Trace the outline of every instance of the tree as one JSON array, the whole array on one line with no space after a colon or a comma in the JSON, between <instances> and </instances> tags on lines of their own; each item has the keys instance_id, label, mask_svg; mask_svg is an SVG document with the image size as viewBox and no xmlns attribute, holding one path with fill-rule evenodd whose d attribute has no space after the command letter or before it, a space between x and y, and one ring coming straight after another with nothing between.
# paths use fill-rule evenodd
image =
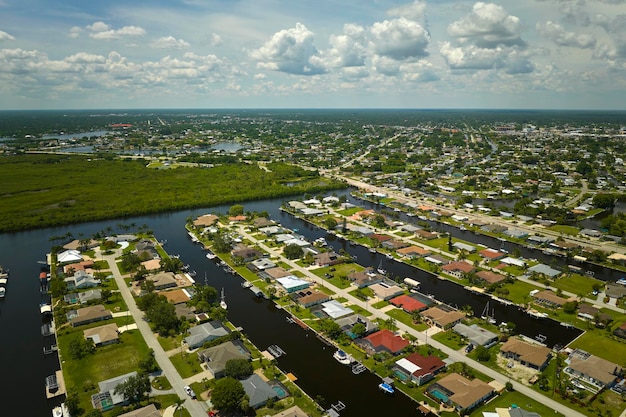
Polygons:
<instances>
[{"instance_id":1,"label":"tree","mask_svg":"<svg viewBox=\"0 0 626 417\"><path fill-rule=\"evenodd\" d=\"M328 230L334 230L337 226L338 224L335 218L331 217L330 217L326 219L325 219L323 223Z\"/></svg>"},{"instance_id":2,"label":"tree","mask_svg":"<svg viewBox=\"0 0 626 417\"><path fill-rule=\"evenodd\" d=\"M80 407L80 400L78 394L75 390L72 389L67 392L65 402L64 402L70 415L77 415L82 414L83 410Z\"/></svg>"},{"instance_id":3,"label":"tree","mask_svg":"<svg viewBox=\"0 0 626 417\"><path fill-rule=\"evenodd\" d=\"M242 383L231 377L225 377L216 381L215 386L211 394L211 402L218 410L223 411L236 410L240 408L241 402L245 396L245 392Z\"/></svg>"},{"instance_id":4,"label":"tree","mask_svg":"<svg viewBox=\"0 0 626 417\"><path fill-rule=\"evenodd\" d=\"M139 404L151 390L151 386L149 378L147 374L140 374L131 376L125 381L117 386L114 393L122 395L125 399L134 404Z\"/></svg>"},{"instance_id":5,"label":"tree","mask_svg":"<svg viewBox=\"0 0 626 417\"><path fill-rule=\"evenodd\" d=\"M478 361L480 361L485 362L490 360L491 356L489 350L482 345L478 345L476 348L476 357Z\"/></svg>"},{"instance_id":6,"label":"tree","mask_svg":"<svg viewBox=\"0 0 626 417\"><path fill-rule=\"evenodd\" d=\"M351 331L357 338L361 338L366 332L366 328L364 324L359 322L360 323L356 323L352 328Z\"/></svg>"},{"instance_id":7,"label":"tree","mask_svg":"<svg viewBox=\"0 0 626 417\"><path fill-rule=\"evenodd\" d=\"M285 247L283 251L287 259L297 259L303 256L304 253L303 248L296 244L290 244Z\"/></svg>"},{"instance_id":8,"label":"tree","mask_svg":"<svg viewBox=\"0 0 626 417\"><path fill-rule=\"evenodd\" d=\"M167 258L162 258L160 261L160 266L164 271L169 272L178 272L183 266L183 265L182 261L178 258L169 258L165 257Z\"/></svg>"},{"instance_id":9,"label":"tree","mask_svg":"<svg viewBox=\"0 0 626 417\"><path fill-rule=\"evenodd\" d=\"M144 358L139 361L138 365L141 371L147 374L155 371L159 369L158 363L156 362L153 349L150 349L148 353Z\"/></svg>"},{"instance_id":10,"label":"tree","mask_svg":"<svg viewBox=\"0 0 626 417\"><path fill-rule=\"evenodd\" d=\"M229 216L238 216L243 214L244 212L244 206L242 205L234 205L230 207L229 212L228 211Z\"/></svg>"},{"instance_id":11,"label":"tree","mask_svg":"<svg viewBox=\"0 0 626 417\"><path fill-rule=\"evenodd\" d=\"M563 306L563 312L567 314L573 314L575 313L578 306L578 302L576 301L569 301L571 302L566 302Z\"/></svg>"},{"instance_id":12,"label":"tree","mask_svg":"<svg viewBox=\"0 0 626 417\"><path fill-rule=\"evenodd\" d=\"M176 405L175 411L179 410L179 417L182 416L182 410L184 409L183 404L184 406L185 399L183 399L179 397L177 397L175 401L175 405Z\"/></svg>"},{"instance_id":13,"label":"tree","mask_svg":"<svg viewBox=\"0 0 626 417\"><path fill-rule=\"evenodd\" d=\"M68 349L71 357L74 359L80 359L89 354L95 352L95 347L92 339L86 339L82 337L78 337L71 340L69 343Z\"/></svg>"},{"instance_id":14,"label":"tree","mask_svg":"<svg viewBox=\"0 0 626 417\"><path fill-rule=\"evenodd\" d=\"M231 245L225 241L223 237L218 234L214 237L213 242L213 248L215 252L220 253L225 253L230 251L231 247Z\"/></svg>"},{"instance_id":15,"label":"tree","mask_svg":"<svg viewBox=\"0 0 626 417\"><path fill-rule=\"evenodd\" d=\"M234 379L240 380L252 375L253 369L252 364L246 359L231 359L226 362L224 370L224 374L229 377L236 378Z\"/></svg>"}]
</instances>

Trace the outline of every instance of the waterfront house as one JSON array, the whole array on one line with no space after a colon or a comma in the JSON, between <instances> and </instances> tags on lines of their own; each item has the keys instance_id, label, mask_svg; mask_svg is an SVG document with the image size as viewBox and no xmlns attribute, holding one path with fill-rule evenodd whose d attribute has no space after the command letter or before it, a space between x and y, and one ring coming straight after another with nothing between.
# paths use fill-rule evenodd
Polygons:
<instances>
[{"instance_id":1,"label":"waterfront house","mask_svg":"<svg viewBox=\"0 0 626 417\"><path fill-rule=\"evenodd\" d=\"M293 275L288 276L276 279L277 282L284 288L287 293L292 293L298 291L303 290L310 287L311 283L308 281L300 279Z\"/></svg>"},{"instance_id":2,"label":"waterfront house","mask_svg":"<svg viewBox=\"0 0 626 417\"><path fill-rule=\"evenodd\" d=\"M83 270L75 271L73 275L64 279L64 281L67 287L68 291L79 289L83 289L90 288L100 285L101 281L97 279L92 275Z\"/></svg>"},{"instance_id":3,"label":"waterfront house","mask_svg":"<svg viewBox=\"0 0 626 417\"><path fill-rule=\"evenodd\" d=\"M416 237L417 237L424 240L432 240L438 238L438 234L426 231L427 230L416 230L415 233Z\"/></svg>"},{"instance_id":4,"label":"waterfront house","mask_svg":"<svg viewBox=\"0 0 626 417\"><path fill-rule=\"evenodd\" d=\"M176 306L179 305L184 304L189 301L190 301L191 297L189 292L186 288L177 289L161 292L161 295L165 296L168 302Z\"/></svg>"},{"instance_id":5,"label":"waterfront house","mask_svg":"<svg viewBox=\"0 0 626 417\"><path fill-rule=\"evenodd\" d=\"M156 271L161 269L161 260L158 258L154 258L141 262L141 266L147 271Z\"/></svg>"},{"instance_id":6,"label":"waterfront house","mask_svg":"<svg viewBox=\"0 0 626 417\"><path fill-rule=\"evenodd\" d=\"M324 252L314 256L314 260L316 265L322 267L327 267L339 264L344 262L344 257L339 256L336 252L333 251L329 252Z\"/></svg>"},{"instance_id":7,"label":"waterfront house","mask_svg":"<svg viewBox=\"0 0 626 417\"><path fill-rule=\"evenodd\" d=\"M346 276L351 281L359 288L363 288L383 281L385 276L376 272L371 267L362 271L356 272L351 273Z\"/></svg>"},{"instance_id":8,"label":"waterfront house","mask_svg":"<svg viewBox=\"0 0 626 417\"><path fill-rule=\"evenodd\" d=\"M220 218L216 215L212 214L206 214L198 217L193 221L193 225L198 228L211 226L215 224L219 219Z\"/></svg>"},{"instance_id":9,"label":"waterfront house","mask_svg":"<svg viewBox=\"0 0 626 417\"><path fill-rule=\"evenodd\" d=\"M469 342L475 346L483 346L488 348L496 344L500 337L496 334L480 327L476 323L469 326L462 323L457 323L452 328L454 332L467 339Z\"/></svg>"},{"instance_id":10,"label":"waterfront house","mask_svg":"<svg viewBox=\"0 0 626 417\"><path fill-rule=\"evenodd\" d=\"M254 272L258 272L277 267L275 263L266 258L261 258L253 261L247 264L247 268Z\"/></svg>"},{"instance_id":11,"label":"waterfront house","mask_svg":"<svg viewBox=\"0 0 626 417\"><path fill-rule=\"evenodd\" d=\"M93 289L78 293L69 293L64 296L64 301L68 304L78 304L76 303L85 304L89 302L89 301L98 300L102 298L100 289Z\"/></svg>"},{"instance_id":12,"label":"waterfront house","mask_svg":"<svg viewBox=\"0 0 626 417\"><path fill-rule=\"evenodd\" d=\"M349 334L347 335L354 339L356 337L351 331L354 326L359 323L365 325L365 334L369 334L374 332L378 330L376 322L371 321L366 317L359 314L354 314L333 320L339 325L343 332Z\"/></svg>"},{"instance_id":13,"label":"waterfront house","mask_svg":"<svg viewBox=\"0 0 626 417\"><path fill-rule=\"evenodd\" d=\"M221 378L224 374L224 370L227 362L232 359L244 359L249 360L251 356L249 351L245 347L241 341L237 340L233 341L229 341L213 347L199 351L198 353L198 357L200 361L212 374L216 379Z\"/></svg>"},{"instance_id":14,"label":"waterfront house","mask_svg":"<svg viewBox=\"0 0 626 417\"><path fill-rule=\"evenodd\" d=\"M442 266L442 271L446 272L458 278L463 278L467 274L473 273L476 269L474 266L467 262L463 261L453 261L446 265Z\"/></svg>"},{"instance_id":15,"label":"waterfront house","mask_svg":"<svg viewBox=\"0 0 626 417\"><path fill-rule=\"evenodd\" d=\"M258 258L263 257L264 253L257 249L251 248L245 245L239 244L232 249L230 253L233 258L240 258L246 263Z\"/></svg>"},{"instance_id":16,"label":"waterfront house","mask_svg":"<svg viewBox=\"0 0 626 417\"><path fill-rule=\"evenodd\" d=\"M221 321L217 320L214 320L209 322L203 323L192 327L188 330L189 336L185 337L183 340L189 350L192 350L200 347L205 343L227 335L231 332L225 327Z\"/></svg>"},{"instance_id":17,"label":"waterfront house","mask_svg":"<svg viewBox=\"0 0 626 417\"><path fill-rule=\"evenodd\" d=\"M401 308L408 313L412 313L414 311L420 311L426 309L427 305L420 301L408 295L403 294L390 300L390 303L395 306Z\"/></svg>"},{"instance_id":18,"label":"waterfront house","mask_svg":"<svg viewBox=\"0 0 626 417\"><path fill-rule=\"evenodd\" d=\"M154 404L154 402L146 406L117 416L120 417L161 417L161 414Z\"/></svg>"},{"instance_id":19,"label":"waterfront house","mask_svg":"<svg viewBox=\"0 0 626 417\"><path fill-rule=\"evenodd\" d=\"M344 306L336 300L331 300L321 304L321 310L332 319L336 319L342 317L354 314L353 310Z\"/></svg>"},{"instance_id":20,"label":"waterfront house","mask_svg":"<svg viewBox=\"0 0 626 417\"><path fill-rule=\"evenodd\" d=\"M252 227L258 229L275 226L275 222L265 217L256 217L258 218L254 218Z\"/></svg>"},{"instance_id":21,"label":"waterfront house","mask_svg":"<svg viewBox=\"0 0 626 417\"><path fill-rule=\"evenodd\" d=\"M98 347L119 342L119 330L117 324L113 323L84 330L83 333L84 338L92 340L95 346Z\"/></svg>"},{"instance_id":22,"label":"waterfront house","mask_svg":"<svg viewBox=\"0 0 626 417\"><path fill-rule=\"evenodd\" d=\"M269 399L277 399L278 396L275 390L257 374L253 374L247 378L240 381L248 398L249 407L256 409L265 405Z\"/></svg>"},{"instance_id":23,"label":"waterfront house","mask_svg":"<svg viewBox=\"0 0 626 417\"><path fill-rule=\"evenodd\" d=\"M405 248L409 246L409 244L404 241L395 239L391 239L383 242L381 246L387 249L394 250Z\"/></svg>"},{"instance_id":24,"label":"waterfront house","mask_svg":"<svg viewBox=\"0 0 626 417\"><path fill-rule=\"evenodd\" d=\"M605 288L605 293L608 297L613 298L620 299L618 298L626 297L626 286L614 283L608 283Z\"/></svg>"},{"instance_id":25,"label":"waterfront house","mask_svg":"<svg viewBox=\"0 0 626 417\"><path fill-rule=\"evenodd\" d=\"M395 362L394 367L396 371L404 375L406 379L411 381L418 385L421 385L431 380L439 373L446 369L446 365L438 356L429 356L425 357L417 353L413 353L404 358L403 358Z\"/></svg>"},{"instance_id":26,"label":"waterfront house","mask_svg":"<svg viewBox=\"0 0 626 417\"><path fill-rule=\"evenodd\" d=\"M465 314L445 305L438 305L421 312L421 316L426 322L439 328L446 330L452 327L466 317Z\"/></svg>"},{"instance_id":27,"label":"waterfront house","mask_svg":"<svg viewBox=\"0 0 626 417\"><path fill-rule=\"evenodd\" d=\"M326 302L330 300L330 296L324 293L316 290L314 291L307 289L306 290L298 291L292 294L292 299L302 306L302 307L307 308Z\"/></svg>"},{"instance_id":28,"label":"waterfront house","mask_svg":"<svg viewBox=\"0 0 626 417\"><path fill-rule=\"evenodd\" d=\"M387 329L382 329L363 338L357 343L369 354L373 354L381 352L387 352L393 355L397 355L411 343Z\"/></svg>"},{"instance_id":29,"label":"waterfront house","mask_svg":"<svg viewBox=\"0 0 626 417\"><path fill-rule=\"evenodd\" d=\"M505 280L506 278L505 276L494 272L485 270L481 270L475 274L476 278L485 282L488 284L496 284Z\"/></svg>"},{"instance_id":30,"label":"waterfront house","mask_svg":"<svg viewBox=\"0 0 626 417\"><path fill-rule=\"evenodd\" d=\"M57 264L74 263L79 262L83 260L83 257L78 250L73 249L69 249L64 251L57 254Z\"/></svg>"},{"instance_id":31,"label":"waterfront house","mask_svg":"<svg viewBox=\"0 0 626 417\"><path fill-rule=\"evenodd\" d=\"M454 242L452 246L456 249L460 251L464 251L468 253L472 253L476 252L476 247L472 245L466 244L462 242Z\"/></svg>"},{"instance_id":32,"label":"waterfront house","mask_svg":"<svg viewBox=\"0 0 626 417\"><path fill-rule=\"evenodd\" d=\"M479 255L484 258L485 258L486 261L493 261L498 260L503 258L507 255L506 254L497 250L489 248L479 251Z\"/></svg>"},{"instance_id":33,"label":"waterfront house","mask_svg":"<svg viewBox=\"0 0 626 417\"><path fill-rule=\"evenodd\" d=\"M553 279L559 276L562 272L553 268L552 268L547 265L541 263L528 268L528 272L544 276L548 278Z\"/></svg>"},{"instance_id":34,"label":"waterfront house","mask_svg":"<svg viewBox=\"0 0 626 417\"><path fill-rule=\"evenodd\" d=\"M532 294L533 299L538 303L547 307L555 308L562 307L568 300L558 296L550 290L541 290L543 291L538 291Z\"/></svg>"},{"instance_id":35,"label":"waterfront house","mask_svg":"<svg viewBox=\"0 0 626 417\"><path fill-rule=\"evenodd\" d=\"M454 407L457 412L462 415L478 406L495 394L494 389L488 384L482 381L477 378L470 380L456 373L451 373L430 385L427 390L430 397L444 404Z\"/></svg>"},{"instance_id":36,"label":"waterfront house","mask_svg":"<svg viewBox=\"0 0 626 417\"><path fill-rule=\"evenodd\" d=\"M510 337L500 348L500 352L504 357L518 362L522 365L527 367L541 371L547 366L552 357L550 348L542 345L527 342L517 337Z\"/></svg>"},{"instance_id":37,"label":"waterfront house","mask_svg":"<svg viewBox=\"0 0 626 417\"><path fill-rule=\"evenodd\" d=\"M431 254L431 251L417 246L409 246L409 247L398 249L397 252L400 255L409 259L422 258Z\"/></svg>"},{"instance_id":38,"label":"waterfront house","mask_svg":"<svg viewBox=\"0 0 626 417\"><path fill-rule=\"evenodd\" d=\"M137 377L138 373L135 371L129 373L103 381L98 382L99 392L91 396L91 402L93 407L102 411L107 411L115 407L128 404L128 401L123 394L115 392L116 388L121 384L126 382L131 377Z\"/></svg>"},{"instance_id":39,"label":"waterfront house","mask_svg":"<svg viewBox=\"0 0 626 417\"><path fill-rule=\"evenodd\" d=\"M617 327L613 332L614 335L621 338L626 339L626 322L624 322L621 326Z\"/></svg>"},{"instance_id":40,"label":"waterfront house","mask_svg":"<svg viewBox=\"0 0 626 417\"><path fill-rule=\"evenodd\" d=\"M161 272L156 274L147 276L146 279L152 281L154 284L155 290L160 291L169 288L176 287L177 285L174 272Z\"/></svg>"},{"instance_id":41,"label":"waterfront house","mask_svg":"<svg viewBox=\"0 0 626 417\"><path fill-rule=\"evenodd\" d=\"M67 315L68 320L73 327L74 327L99 321L107 320L113 318L111 311L107 310L101 303L97 305L91 306L69 311Z\"/></svg>"},{"instance_id":42,"label":"waterfront house","mask_svg":"<svg viewBox=\"0 0 626 417\"><path fill-rule=\"evenodd\" d=\"M272 267L259 272L259 276L263 278L269 278L275 280L279 278L290 276L292 275L292 272L288 271L281 267Z\"/></svg>"},{"instance_id":43,"label":"waterfront house","mask_svg":"<svg viewBox=\"0 0 626 417\"><path fill-rule=\"evenodd\" d=\"M388 300L404 293L403 289L397 285L394 284L393 281L384 281L368 286L380 300Z\"/></svg>"},{"instance_id":44,"label":"waterfront house","mask_svg":"<svg viewBox=\"0 0 626 417\"><path fill-rule=\"evenodd\" d=\"M71 263L63 266L63 273L71 275L75 272L81 270L89 270L93 268L94 262L91 260L86 260L79 262L75 263ZM86 271L89 272L93 272L91 271Z\"/></svg>"},{"instance_id":45,"label":"waterfront house","mask_svg":"<svg viewBox=\"0 0 626 417\"><path fill-rule=\"evenodd\" d=\"M594 385L600 389L605 388L610 388L616 381L618 377L623 370L619 365L590 354L584 350L574 349L566 360L567 367L565 368L565 372L581 379Z\"/></svg>"}]
</instances>

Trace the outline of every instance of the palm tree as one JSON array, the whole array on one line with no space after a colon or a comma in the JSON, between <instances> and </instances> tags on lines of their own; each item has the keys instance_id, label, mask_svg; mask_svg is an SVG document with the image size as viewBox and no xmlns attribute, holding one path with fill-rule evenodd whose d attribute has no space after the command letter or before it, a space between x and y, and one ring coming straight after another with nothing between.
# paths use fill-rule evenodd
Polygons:
<instances>
[{"instance_id":1,"label":"palm tree","mask_svg":"<svg viewBox=\"0 0 626 417\"><path fill-rule=\"evenodd\" d=\"M179 415L179 417L182 416L182 410L184 409L183 405L185 401L186 400L179 398L181 397L177 397L175 401L176 405L175 411L180 410Z\"/></svg>"}]
</instances>

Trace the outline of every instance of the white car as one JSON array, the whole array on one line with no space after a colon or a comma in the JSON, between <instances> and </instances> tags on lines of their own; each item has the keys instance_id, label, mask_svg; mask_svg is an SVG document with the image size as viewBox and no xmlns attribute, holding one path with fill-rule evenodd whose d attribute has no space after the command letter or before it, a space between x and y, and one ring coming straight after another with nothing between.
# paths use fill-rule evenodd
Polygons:
<instances>
[{"instance_id":1,"label":"white car","mask_svg":"<svg viewBox=\"0 0 626 417\"><path fill-rule=\"evenodd\" d=\"M197 398L194 392L190 387L186 385L184 388L185 392L193 399Z\"/></svg>"}]
</instances>

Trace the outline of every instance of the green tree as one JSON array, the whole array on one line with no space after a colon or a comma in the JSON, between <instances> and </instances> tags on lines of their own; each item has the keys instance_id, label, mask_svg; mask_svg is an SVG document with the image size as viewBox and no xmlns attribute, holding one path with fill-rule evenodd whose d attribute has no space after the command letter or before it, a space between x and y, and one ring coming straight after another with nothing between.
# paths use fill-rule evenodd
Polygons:
<instances>
[{"instance_id":1,"label":"green tree","mask_svg":"<svg viewBox=\"0 0 626 417\"><path fill-rule=\"evenodd\" d=\"M366 332L366 328L364 324L359 322L360 323L356 323L352 328L351 331L357 338L361 338Z\"/></svg>"},{"instance_id":2,"label":"green tree","mask_svg":"<svg viewBox=\"0 0 626 417\"><path fill-rule=\"evenodd\" d=\"M229 216L238 216L243 214L244 212L244 206L242 205L234 205L230 207L229 212L228 211Z\"/></svg>"},{"instance_id":3,"label":"green tree","mask_svg":"<svg viewBox=\"0 0 626 417\"><path fill-rule=\"evenodd\" d=\"M220 234L216 234L213 240L213 248L215 252L220 253L226 253L230 251L231 250L231 246Z\"/></svg>"},{"instance_id":4,"label":"green tree","mask_svg":"<svg viewBox=\"0 0 626 417\"><path fill-rule=\"evenodd\" d=\"M338 224L336 219L332 217L329 217L325 219L323 223L328 230L334 230L337 226Z\"/></svg>"},{"instance_id":5,"label":"green tree","mask_svg":"<svg viewBox=\"0 0 626 417\"><path fill-rule=\"evenodd\" d=\"M157 371L159 368L158 364L155 358L153 349L150 349L148 353L144 358L139 361L138 366L143 373L148 374Z\"/></svg>"},{"instance_id":6,"label":"green tree","mask_svg":"<svg viewBox=\"0 0 626 417\"><path fill-rule=\"evenodd\" d=\"M215 386L211 394L211 402L219 411L232 411L240 409L241 403L245 396L245 392L241 383L235 379L230 377L225 377L216 381Z\"/></svg>"},{"instance_id":7,"label":"green tree","mask_svg":"<svg viewBox=\"0 0 626 417\"><path fill-rule=\"evenodd\" d=\"M283 251L285 255L288 259L297 259L303 256L304 252L302 248L298 245L294 244L290 244L285 247Z\"/></svg>"},{"instance_id":8,"label":"green tree","mask_svg":"<svg viewBox=\"0 0 626 417\"><path fill-rule=\"evenodd\" d=\"M115 393L121 395L132 404L139 404L147 395L151 390L151 386L149 378L147 374L137 374L139 375L130 376L127 380L120 384L115 389Z\"/></svg>"},{"instance_id":9,"label":"green tree","mask_svg":"<svg viewBox=\"0 0 626 417\"><path fill-rule=\"evenodd\" d=\"M224 374L235 379L240 380L252 375L253 369L252 364L246 359L231 359L226 362L224 370Z\"/></svg>"},{"instance_id":10,"label":"green tree","mask_svg":"<svg viewBox=\"0 0 626 417\"><path fill-rule=\"evenodd\" d=\"M86 339L82 337L78 337L73 339L69 342L68 350L70 355L73 359L80 359L89 354L95 352L95 347L92 339Z\"/></svg>"},{"instance_id":11,"label":"green tree","mask_svg":"<svg viewBox=\"0 0 626 417\"><path fill-rule=\"evenodd\" d=\"M485 362L490 360L491 356L491 354L487 348L486 348L482 345L478 345L476 348L475 352L477 360L480 361Z\"/></svg>"},{"instance_id":12,"label":"green tree","mask_svg":"<svg viewBox=\"0 0 626 417\"><path fill-rule=\"evenodd\" d=\"M162 258L160 261L160 266L164 271L169 272L178 272L183 266L183 265L182 261L178 258L173 258L165 257L167 258Z\"/></svg>"}]
</instances>

